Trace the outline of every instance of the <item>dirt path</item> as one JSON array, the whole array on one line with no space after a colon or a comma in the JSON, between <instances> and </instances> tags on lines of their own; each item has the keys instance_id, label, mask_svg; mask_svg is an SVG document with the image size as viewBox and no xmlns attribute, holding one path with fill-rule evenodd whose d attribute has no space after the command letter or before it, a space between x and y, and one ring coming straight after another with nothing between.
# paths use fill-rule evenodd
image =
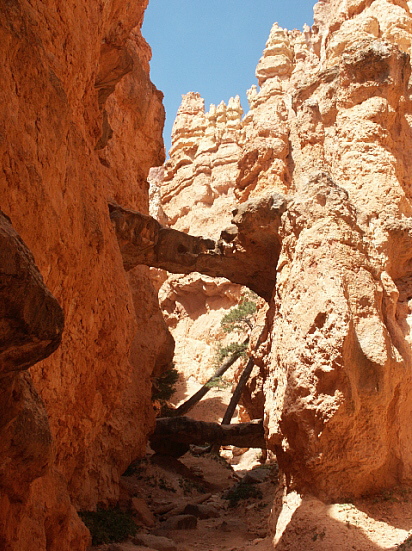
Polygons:
<instances>
[{"instance_id":1,"label":"dirt path","mask_svg":"<svg viewBox=\"0 0 412 551\"><path fill-rule=\"evenodd\" d=\"M274 538L269 533L268 522L274 497L278 490L276 465L260 465L257 451L251 450L239 458L239 463L232 468L221 458L208 454L196 456L189 453L179 460L150 454L144 459L133 464L122 480L123 493L120 505L127 510L132 505L135 520L139 526L138 533L125 543L115 543L92 548L102 551L272 551L276 540L276 551L388 551L412 549L412 544L399 547L412 530L412 493L405 488L350 503L326 505L313 498L301 499L297 494L289 494L279 522L281 529Z\"/></svg>"}]
</instances>

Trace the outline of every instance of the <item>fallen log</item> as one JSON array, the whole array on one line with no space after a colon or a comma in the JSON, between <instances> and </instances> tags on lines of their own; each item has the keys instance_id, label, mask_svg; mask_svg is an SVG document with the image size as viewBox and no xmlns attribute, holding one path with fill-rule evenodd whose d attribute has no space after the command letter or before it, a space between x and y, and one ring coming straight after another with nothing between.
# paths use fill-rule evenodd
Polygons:
<instances>
[{"instance_id":1,"label":"fallen log","mask_svg":"<svg viewBox=\"0 0 412 551\"><path fill-rule=\"evenodd\" d=\"M214 277L225 277L234 283L245 285L268 301L271 299L276 281L276 268L281 249L281 243L279 232L282 216L287 208L287 199L280 194L274 193L254 198L238 206L233 212L232 224L221 232L220 238L216 241L198 236L194 236L162 225L151 216L127 209L113 203L109 204L110 215L116 234L126 272L138 265L145 265L164 269L172 273L183 274L198 272Z\"/></svg>"},{"instance_id":2,"label":"fallen log","mask_svg":"<svg viewBox=\"0 0 412 551\"><path fill-rule=\"evenodd\" d=\"M155 430L150 439L150 446L156 452L175 457L179 457L188 451L190 444L201 445L207 443L220 446L225 445L232 445L243 448L249 447L266 449L266 443L264 437L263 421L261 420L245 423L221 425L218 423L199 421L184 416L182 417L173 417L157 418Z\"/></svg>"},{"instance_id":3,"label":"fallen log","mask_svg":"<svg viewBox=\"0 0 412 551\"><path fill-rule=\"evenodd\" d=\"M168 416L182 416L190 411L209 391L212 387L210 383L212 383L215 379L219 378L239 359L242 354L241 349L232 354L221 366L213 375L198 391L182 404L177 408L175 410L171 410ZM243 344L246 345L249 339L246 339Z\"/></svg>"},{"instance_id":4,"label":"fallen log","mask_svg":"<svg viewBox=\"0 0 412 551\"><path fill-rule=\"evenodd\" d=\"M229 424L232 418L237 405L241 397L244 388L250 376L254 366L254 362L253 358L249 358L247 365L242 373L238 383L225 413L222 420L222 425Z\"/></svg>"}]
</instances>

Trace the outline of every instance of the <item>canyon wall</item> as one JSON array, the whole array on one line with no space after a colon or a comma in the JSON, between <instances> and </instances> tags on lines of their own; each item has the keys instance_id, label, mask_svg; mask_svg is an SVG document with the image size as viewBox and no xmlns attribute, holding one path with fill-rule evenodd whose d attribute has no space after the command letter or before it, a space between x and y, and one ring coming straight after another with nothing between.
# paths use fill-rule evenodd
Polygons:
<instances>
[{"instance_id":1,"label":"canyon wall","mask_svg":"<svg viewBox=\"0 0 412 551\"><path fill-rule=\"evenodd\" d=\"M159 187L163 211L172 227L209 237L226 228L231 210L243 202L276 193L284 194L287 204L279 230L282 246L277 269L277 284L269 306L257 358L265 378L265 421L269 446L275 452L286 479L287 489L310 493L325 500L349 498L412 480L411 391L411 253L412 220L410 159L412 152L411 54L412 24L411 3L403 0L322 0L314 7L315 24L300 31L287 31L274 24L255 73L259 83L248 91L250 110L242 119L237 99L206 112L199 94L185 95L175 123L172 149ZM180 308L174 297L185 293L185 283L179 292L174 284L171 302L163 302L169 316ZM181 316L187 326L189 308Z\"/></svg>"},{"instance_id":2,"label":"canyon wall","mask_svg":"<svg viewBox=\"0 0 412 551\"><path fill-rule=\"evenodd\" d=\"M358 495L409 480L411 465L410 431L411 353L409 339L407 294L410 269L409 235L411 226L410 179L407 166L411 149L410 56L412 18L408 4L376 0L372 2L319 3L315 9L315 25L309 34L283 33L283 47L296 62L285 74L273 75L262 83L261 95L272 79L280 84L279 93L288 109L289 133L289 206L283 221L283 250L279 259L271 342L272 359L268 362L267 435L293 487L330 499ZM256 73L271 58L272 43L279 45L279 30L271 38Z\"/></svg>"},{"instance_id":3,"label":"canyon wall","mask_svg":"<svg viewBox=\"0 0 412 551\"><path fill-rule=\"evenodd\" d=\"M17 377L1 379L3 402L14 404L2 418L0 548L9 551L86 549L89 535L74 511L116 501L119 477L133 458L144 453L147 437L155 422L150 397L152 372L159 374L172 359L173 341L167 332L146 267L138 267L126 274L109 216L108 201L145 212L148 208L148 185L145 179L150 167L164 162L162 131L164 116L162 96L149 80L150 49L139 32L147 0L130 3L123 0L71 0L66 2L21 0L3 2L0 11L1 60L0 154L2 165L0 180L1 207L32 254L45 284L63 309L65 324L60 346L53 354ZM35 354L18 368L22 370L39 359Z\"/></svg>"}]
</instances>

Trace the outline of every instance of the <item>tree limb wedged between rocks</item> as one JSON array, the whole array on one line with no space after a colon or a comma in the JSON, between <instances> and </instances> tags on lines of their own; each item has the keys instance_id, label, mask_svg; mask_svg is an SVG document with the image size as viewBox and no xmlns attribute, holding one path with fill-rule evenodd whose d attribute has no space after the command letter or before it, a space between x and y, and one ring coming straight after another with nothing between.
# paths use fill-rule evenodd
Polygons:
<instances>
[{"instance_id":1,"label":"tree limb wedged between rocks","mask_svg":"<svg viewBox=\"0 0 412 551\"><path fill-rule=\"evenodd\" d=\"M264 434L263 421L261 420L245 423L222 425L218 423L199 421L184 416L182 417L172 417L158 418L156 422L156 427L154 432L150 439L150 445L155 452L178 457L184 454L189 448L189 444L201 445L207 443L211 443L221 445L233 445L239 447L249 447L266 449L266 445Z\"/></svg>"},{"instance_id":2,"label":"tree limb wedged between rocks","mask_svg":"<svg viewBox=\"0 0 412 551\"><path fill-rule=\"evenodd\" d=\"M212 388L211 384L213 380L218 378L222 376L235 362L242 354L242 351L237 351L231 355L221 366L205 384L193 395L176 409L170 411L169 416L174 417L183 415L189 412L206 394ZM247 338L243 344L247 344L248 340Z\"/></svg>"},{"instance_id":3,"label":"tree limb wedged between rocks","mask_svg":"<svg viewBox=\"0 0 412 551\"><path fill-rule=\"evenodd\" d=\"M233 393L229 404L222 420L222 425L226 425L230 423L237 405L241 397L244 388L250 376L254 366L254 360L250 357L247 363L245 368L242 373L235 390ZM253 447L252 445L248 447Z\"/></svg>"},{"instance_id":4,"label":"tree limb wedged between rocks","mask_svg":"<svg viewBox=\"0 0 412 551\"><path fill-rule=\"evenodd\" d=\"M188 234L162 225L151 216L124 208L114 203L109 204L110 217L116 234L126 272L139 264L164 269L171 273L186 274L197 272L214 277L224 277L231 281L248 287L267 301L271 300L276 280L276 268L281 249L281 239L279 233L282 214L287 210L287 201L284 196L274 193L248 201L233 211L232 224L222 231L218 241Z\"/></svg>"}]
</instances>

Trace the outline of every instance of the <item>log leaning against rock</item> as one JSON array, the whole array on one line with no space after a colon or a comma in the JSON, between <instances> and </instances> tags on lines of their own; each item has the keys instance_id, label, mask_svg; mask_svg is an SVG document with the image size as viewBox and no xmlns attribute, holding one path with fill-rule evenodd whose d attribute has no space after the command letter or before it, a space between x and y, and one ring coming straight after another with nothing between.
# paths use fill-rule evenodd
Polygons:
<instances>
[{"instance_id":1,"label":"log leaning against rock","mask_svg":"<svg viewBox=\"0 0 412 551\"><path fill-rule=\"evenodd\" d=\"M207 443L222 445L234 445L240 447L266 448L266 444L264 434L263 421L261 420L245 423L222 425L218 423L199 421L183 416L184 417L157 418L154 434L150 438L150 444L153 450L159 453L178 457L184 454L189 448L190 444L200 445Z\"/></svg>"}]
</instances>

